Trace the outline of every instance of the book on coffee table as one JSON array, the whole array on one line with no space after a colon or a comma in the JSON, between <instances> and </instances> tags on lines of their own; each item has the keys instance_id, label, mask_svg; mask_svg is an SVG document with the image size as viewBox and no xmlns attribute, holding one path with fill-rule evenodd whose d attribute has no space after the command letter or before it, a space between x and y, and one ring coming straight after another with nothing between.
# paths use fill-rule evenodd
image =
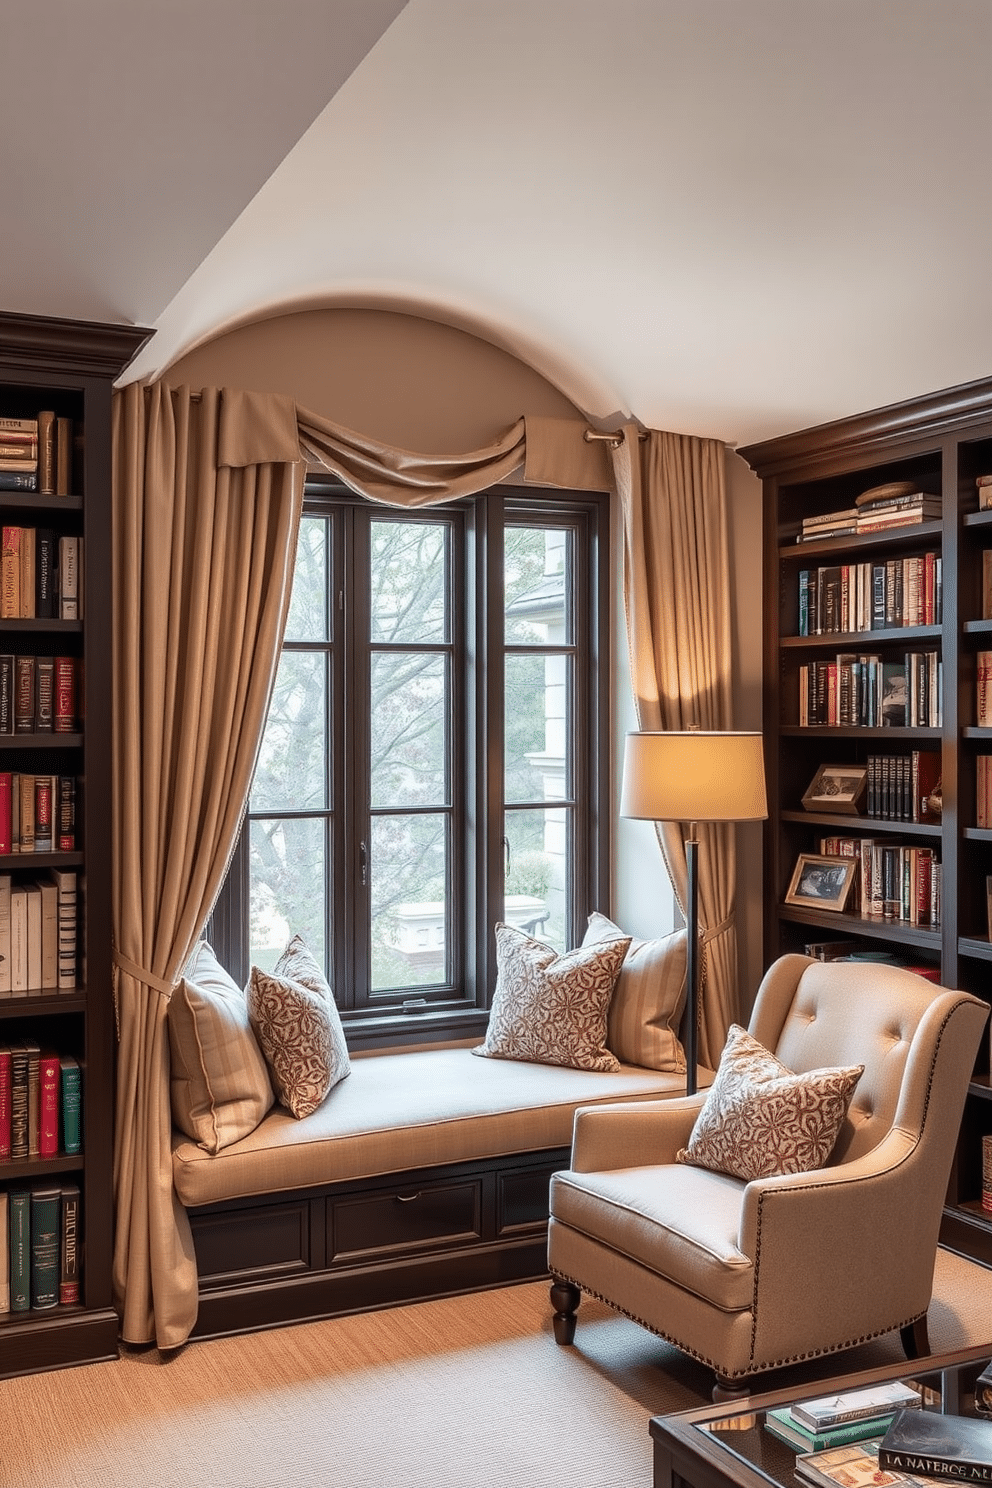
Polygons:
<instances>
[{"instance_id":1,"label":"book on coffee table","mask_svg":"<svg viewBox=\"0 0 992 1488\"><path fill-rule=\"evenodd\" d=\"M872 1416L892 1415L897 1409L919 1407L921 1403L921 1395L909 1386L897 1381L803 1401L791 1406L792 1417L797 1423L817 1432L850 1421Z\"/></svg>"},{"instance_id":2,"label":"book on coffee table","mask_svg":"<svg viewBox=\"0 0 992 1488\"><path fill-rule=\"evenodd\" d=\"M922 1479L901 1471L883 1468L879 1463L878 1452L880 1436L869 1440L796 1456L794 1473L804 1482L820 1488L934 1488Z\"/></svg>"},{"instance_id":3,"label":"book on coffee table","mask_svg":"<svg viewBox=\"0 0 992 1488\"><path fill-rule=\"evenodd\" d=\"M878 1454L880 1469L916 1474L929 1478L950 1479L971 1483L992 1483L992 1421L933 1412L898 1411L880 1442Z\"/></svg>"},{"instance_id":4,"label":"book on coffee table","mask_svg":"<svg viewBox=\"0 0 992 1488\"><path fill-rule=\"evenodd\" d=\"M802 1453L808 1453L873 1438L881 1438L892 1419L892 1413L881 1416L872 1416L842 1423L818 1433L803 1426L793 1418L790 1407L767 1410L765 1414L765 1427L770 1433Z\"/></svg>"}]
</instances>

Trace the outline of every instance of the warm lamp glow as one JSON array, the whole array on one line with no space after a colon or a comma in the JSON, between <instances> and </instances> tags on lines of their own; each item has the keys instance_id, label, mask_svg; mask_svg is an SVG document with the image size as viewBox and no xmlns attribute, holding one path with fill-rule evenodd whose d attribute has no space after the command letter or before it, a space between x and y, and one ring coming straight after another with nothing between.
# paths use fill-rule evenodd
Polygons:
<instances>
[{"instance_id":1,"label":"warm lamp glow","mask_svg":"<svg viewBox=\"0 0 992 1488\"><path fill-rule=\"evenodd\" d=\"M709 732L692 730L685 732L654 732L630 733L626 736L621 816L659 821L742 821L767 817L761 734L755 733Z\"/></svg>"},{"instance_id":2,"label":"warm lamp glow","mask_svg":"<svg viewBox=\"0 0 992 1488\"><path fill-rule=\"evenodd\" d=\"M690 730L686 732L640 732L626 735L621 815L628 818L692 823L685 843L687 878L687 996L685 1020L686 1093L695 1094L700 952L698 925L698 842L694 827L700 821L729 822L763 819L767 814L761 734Z\"/></svg>"}]
</instances>

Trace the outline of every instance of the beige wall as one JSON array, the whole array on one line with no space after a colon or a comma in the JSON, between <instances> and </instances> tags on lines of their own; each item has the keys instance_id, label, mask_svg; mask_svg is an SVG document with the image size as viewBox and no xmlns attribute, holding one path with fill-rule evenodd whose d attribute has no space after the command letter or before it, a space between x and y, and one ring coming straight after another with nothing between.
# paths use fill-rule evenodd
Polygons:
<instances>
[{"instance_id":1,"label":"beige wall","mask_svg":"<svg viewBox=\"0 0 992 1488\"><path fill-rule=\"evenodd\" d=\"M370 309L328 309L281 315L235 329L192 351L162 374L167 382L193 386L228 386L291 394L300 405L345 426L400 447L431 454L451 454L484 447L524 413L581 419L583 413L537 372L507 352L469 333L413 315ZM734 569L735 726L761 728L760 540L760 485L742 460L728 454L728 484ZM614 916L633 934L650 935L670 930L678 915L651 828L644 823L616 823ZM746 1005L760 975L760 827L739 828L741 858L739 919L743 957L742 972ZM618 604L613 617L615 769L621 757L623 732L634 726L622 612ZM619 523L614 521L614 556L620 564Z\"/></svg>"}]
</instances>

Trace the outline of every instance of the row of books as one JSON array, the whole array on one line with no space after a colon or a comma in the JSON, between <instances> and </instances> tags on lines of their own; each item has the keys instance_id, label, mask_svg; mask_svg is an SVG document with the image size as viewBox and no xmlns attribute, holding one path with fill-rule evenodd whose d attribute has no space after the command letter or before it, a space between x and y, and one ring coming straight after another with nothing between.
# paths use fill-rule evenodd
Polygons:
<instances>
[{"instance_id":1,"label":"row of books","mask_svg":"<svg viewBox=\"0 0 992 1488\"><path fill-rule=\"evenodd\" d=\"M992 827L992 755L977 755L976 762L976 827L987 829Z\"/></svg>"},{"instance_id":2,"label":"row of books","mask_svg":"<svg viewBox=\"0 0 992 1488\"><path fill-rule=\"evenodd\" d=\"M10 873L0 873L0 999L41 996L47 992L70 993L76 990L79 970L77 950L77 875L75 870L53 868L33 882L14 880Z\"/></svg>"},{"instance_id":3,"label":"row of books","mask_svg":"<svg viewBox=\"0 0 992 1488\"><path fill-rule=\"evenodd\" d=\"M820 839L819 850L821 856L855 858L857 866L845 910L866 919L898 921L915 926L935 928L940 926L942 876L941 865L935 849L910 845L888 838L829 836Z\"/></svg>"},{"instance_id":4,"label":"row of books","mask_svg":"<svg viewBox=\"0 0 992 1488\"><path fill-rule=\"evenodd\" d=\"M912 483L905 483L900 491L873 498L871 492L866 492L850 507L826 513L809 515L803 518L797 541L804 542L883 531L896 527L917 525L924 521L940 519L943 510L940 497L914 489ZM893 488L885 488L887 493Z\"/></svg>"},{"instance_id":5,"label":"row of books","mask_svg":"<svg viewBox=\"0 0 992 1488\"><path fill-rule=\"evenodd\" d=\"M0 1043L0 1162L78 1154L82 1149L81 1067L75 1056L56 1053L27 1037Z\"/></svg>"},{"instance_id":6,"label":"row of books","mask_svg":"<svg viewBox=\"0 0 992 1488\"><path fill-rule=\"evenodd\" d=\"M802 569L798 576L798 635L803 636L876 631L910 626L939 625L942 621L942 558L935 551L921 555L890 559L880 563L867 562Z\"/></svg>"},{"instance_id":7,"label":"row of books","mask_svg":"<svg viewBox=\"0 0 992 1488\"><path fill-rule=\"evenodd\" d=\"M866 727L941 727L943 714L943 667L938 651L907 652L901 660L883 661L881 656L839 652L833 660L804 663L798 668L799 722L801 726L820 725Z\"/></svg>"},{"instance_id":8,"label":"row of books","mask_svg":"<svg viewBox=\"0 0 992 1488\"><path fill-rule=\"evenodd\" d=\"M74 451L74 424L70 418L58 416L51 410L41 410L36 417L0 417L0 490L14 491L18 490L53 495L68 495L72 486Z\"/></svg>"},{"instance_id":9,"label":"row of books","mask_svg":"<svg viewBox=\"0 0 992 1488\"><path fill-rule=\"evenodd\" d=\"M77 779L72 776L0 771L0 854L26 854L42 852L73 852L76 846Z\"/></svg>"},{"instance_id":10,"label":"row of books","mask_svg":"<svg viewBox=\"0 0 992 1488\"><path fill-rule=\"evenodd\" d=\"M43 1310L79 1303L82 1253L81 1198L78 1184L42 1185L0 1191L0 1314Z\"/></svg>"},{"instance_id":11,"label":"row of books","mask_svg":"<svg viewBox=\"0 0 992 1488\"><path fill-rule=\"evenodd\" d=\"M50 529L3 525L0 555L0 619L47 618L77 620L82 618L82 536L57 533Z\"/></svg>"},{"instance_id":12,"label":"row of books","mask_svg":"<svg viewBox=\"0 0 992 1488\"><path fill-rule=\"evenodd\" d=\"M0 654L0 735L25 734L40 732L73 733L80 725L78 701L80 690L78 684L82 664L79 658L65 655L51 656Z\"/></svg>"},{"instance_id":13,"label":"row of books","mask_svg":"<svg viewBox=\"0 0 992 1488\"><path fill-rule=\"evenodd\" d=\"M979 727L992 727L992 651L982 650L977 653L976 662L976 722Z\"/></svg>"},{"instance_id":14,"label":"row of books","mask_svg":"<svg viewBox=\"0 0 992 1488\"><path fill-rule=\"evenodd\" d=\"M933 750L915 750L903 755L867 755L866 811L868 816L884 820L901 820L919 823L939 820L930 804L930 797L941 781L941 755Z\"/></svg>"}]
</instances>

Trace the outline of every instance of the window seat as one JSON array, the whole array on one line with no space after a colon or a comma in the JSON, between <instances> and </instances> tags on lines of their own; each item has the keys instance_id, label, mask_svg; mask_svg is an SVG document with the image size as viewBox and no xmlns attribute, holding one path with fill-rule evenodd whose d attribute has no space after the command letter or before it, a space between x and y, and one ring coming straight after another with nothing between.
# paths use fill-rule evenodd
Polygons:
<instances>
[{"instance_id":1,"label":"window seat","mask_svg":"<svg viewBox=\"0 0 992 1488\"><path fill-rule=\"evenodd\" d=\"M212 1155L178 1131L172 1144L175 1192L189 1213L199 1272L200 1311L193 1337L207 1337L545 1276L549 1176L568 1164L574 1113L579 1106L674 1097L684 1092L684 1076L622 1063L618 1073L598 1073L507 1059L479 1058L463 1047L355 1056L350 1072L314 1113L299 1120L275 1106L251 1133Z\"/></svg>"}]
</instances>

